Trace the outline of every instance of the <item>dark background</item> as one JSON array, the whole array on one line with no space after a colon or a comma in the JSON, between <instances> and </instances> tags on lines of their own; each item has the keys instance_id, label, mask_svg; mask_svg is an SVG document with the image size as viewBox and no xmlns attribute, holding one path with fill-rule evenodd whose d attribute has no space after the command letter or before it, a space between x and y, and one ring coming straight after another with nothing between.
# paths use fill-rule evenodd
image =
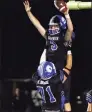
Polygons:
<instances>
[{"instance_id":1,"label":"dark background","mask_svg":"<svg viewBox=\"0 0 92 112\"><path fill-rule=\"evenodd\" d=\"M23 5L21 0L3 0L0 4L0 55L0 77L1 79L14 78L29 78L35 71L39 63L39 60L45 44L45 40L43 39L39 33L32 24L29 19L26 13ZM74 29L76 36L75 40L73 42L73 46L72 50L73 54L73 59L72 78L72 96L80 95L81 93L87 89L88 89L92 88L92 10L88 9L86 10L70 11L71 18L74 26ZM32 11L34 15L38 18L42 25L46 28L48 27L48 23L50 18L57 13L57 14L61 14L54 8L53 1L47 0L32 0L32 2L30 2L32 6Z\"/></svg>"},{"instance_id":2,"label":"dark background","mask_svg":"<svg viewBox=\"0 0 92 112\"><path fill-rule=\"evenodd\" d=\"M29 19L26 13L23 5L21 0L9 0L7 1L3 0L1 8L1 22L0 20L1 25L0 34L1 49L0 58L1 56L0 62L2 74L2 78L20 78L31 77L32 73L34 73L39 63L39 60L45 44L45 40L43 39L39 33L32 24ZM86 84L85 86L91 82L92 76L92 49L91 44L92 46L92 10L89 9L87 10L70 11L71 18L74 26L74 29L76 36L75 40L73 42L73 62L72 77L75 83L74 85L78 87L84 87L84 84ZM46 28L48 27L48 23L50 18L57 13L57 14L61 14L54 8L53 1L47 0L32 0L32 2L30 2L32 6L32 11L37 18L38 18L42 25Z\"/></svg>"}]
</instances>

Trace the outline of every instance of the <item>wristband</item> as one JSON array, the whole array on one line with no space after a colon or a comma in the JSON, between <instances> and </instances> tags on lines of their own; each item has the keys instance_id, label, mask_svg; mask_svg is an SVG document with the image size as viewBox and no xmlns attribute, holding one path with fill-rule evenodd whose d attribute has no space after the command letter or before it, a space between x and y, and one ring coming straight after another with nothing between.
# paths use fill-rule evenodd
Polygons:
<instances>
[{"instance_id":1,"label":"wristband","mask_svg":"<svg viewBox=\"0 0 92 112\"><path fill-rule=\"evenodd\" d=\"M66 14L65 16L68 20L70 18L69 14Z\"/></svg>"},{"instance_id":2,"label":"wristband","mask_svg":"<svg viewBox=\"0 0 92 112\"><path fill-rule=\"evenodd\" d=\"M72 54L70 49L69 51L68 49L67 53L68 55Z\"/></svg>"}]
</instances>

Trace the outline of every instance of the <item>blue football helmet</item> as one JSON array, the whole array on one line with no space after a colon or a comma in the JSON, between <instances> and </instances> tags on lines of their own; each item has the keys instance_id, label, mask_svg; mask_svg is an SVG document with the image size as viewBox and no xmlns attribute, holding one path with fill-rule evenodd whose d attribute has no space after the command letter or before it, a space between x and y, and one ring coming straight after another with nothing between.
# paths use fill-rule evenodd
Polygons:
<instances>
[{"instance_id":1,"label":"blue football helmet","mask_svg":"<svg viewBox=\"0 0 92 112\"><path fill-rule=\"evenodd\" d=\"M46 61L44 62L43 62L39 65L37 70L38 74L39 75L41 79L46 80L47 80L56 75L56 70L55 65L51 62Z\"/></svg>"},{"instance_id":2,"label":"blue football helmet","mask_svg":"<svg viewBox=\"0 0 92 112\"><path fill-rule=\"evenodd\" d=\"M66 30L67 29L67 25L66 20L63 16L59 15L56 15L52 17L49 22L49 26L58 25L59 25L59 28L52 29L50 28L49 27L48 31L50 35L54 35L60 33L60 29Z\"/></svg>"}]
</instances>

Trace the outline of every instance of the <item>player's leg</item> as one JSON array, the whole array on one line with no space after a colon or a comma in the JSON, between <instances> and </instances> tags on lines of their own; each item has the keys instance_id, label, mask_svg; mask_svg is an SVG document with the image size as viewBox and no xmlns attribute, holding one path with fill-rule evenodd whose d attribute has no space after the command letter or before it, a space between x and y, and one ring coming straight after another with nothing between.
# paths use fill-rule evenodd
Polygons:
<instances>
[{"instance_id":1,"label":"player's leg","mask_svg":"<svg viewBox=\"0 0 92 112\"><path fill-rule=\"evenodd\" d=\"M46 61L46 50L45 48L40 58L40 63L39 61L40 64L45 61Z\"/></svg>"},{"instance_id":2,"label":"player's leg","mask_svg":"<svg viewBox=\"0 0 92 112\"><path fill-rule=\"evenodd\" d=\"M92 103L88 103L87 110L87 112L92 112Z\"/></svg>"},{"instance_id":3,"label":"player's leg","mask_svg":"<svg viewBox=\"0 0 92 112\"><path fill-rule=\"evenodd\" d=\"M71 112L71 106L70 102L66 102L68 103L65 103L64 108L65 108L65 112Z\"/></svg>"},{"instance_id":4,"label":"player's leg","mask_svg":"<svg viewBox=\"0 0 92 112\"><path fill-rule=\"evenodd\" d=\"M70 89L71 81L71 77L69 75L69 78L65 81L64 86L65 99L65 101L64 108L65 112L71 112L71 108L70 99Z\"/></svg>"}]
</instances>

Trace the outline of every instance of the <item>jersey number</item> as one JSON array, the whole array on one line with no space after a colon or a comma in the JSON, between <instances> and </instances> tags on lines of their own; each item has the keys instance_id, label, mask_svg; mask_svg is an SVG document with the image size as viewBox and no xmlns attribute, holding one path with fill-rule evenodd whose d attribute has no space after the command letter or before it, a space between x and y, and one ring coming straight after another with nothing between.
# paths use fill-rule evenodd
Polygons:
<instances>
[{"instance_id":1,"label":"jersey number","mask_svg":"<svg viewBox=\"0 0 92 112\"><path fill-rule=\"evenodd\" d=\"M50 40L51 48L52 52L53 51L57 50L58 46L57 45L54 41Z\"/></svg>"},{"instance_id":2,"label":"jersey number","mask_svg":"<svg viewBox=\"0 0 92 112\"><path fill-rule=\"evenodd\" d=\"M43 102L46 103L45 94L45 91L47 92L49 96L50 100L50 103L52 103L56 102L56 99L53 94L49 85L48 87L47 85L46 89L44 92L44 88L40 86L37 86L38 90L41 94Z\"/></svg>"}]
</instances>

